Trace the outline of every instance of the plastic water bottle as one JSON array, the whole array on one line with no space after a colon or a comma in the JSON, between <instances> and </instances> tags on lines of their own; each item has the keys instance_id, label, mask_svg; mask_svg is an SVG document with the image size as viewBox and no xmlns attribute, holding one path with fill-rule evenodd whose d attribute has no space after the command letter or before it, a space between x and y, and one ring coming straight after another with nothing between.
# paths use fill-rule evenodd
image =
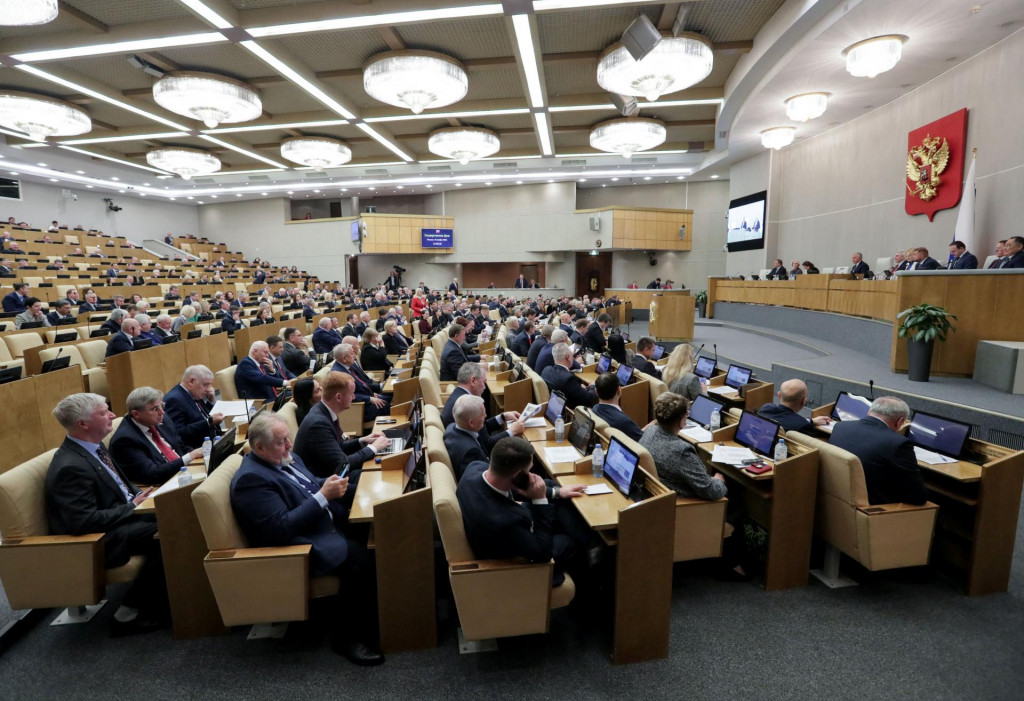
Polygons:
<instances>
[{"instance_id":1,"label":"plastic water bottle","mask_svg":"<svg viewBox=\"0 0 1024 701\"><path fill-rule=\"evenodd\" d=\"M787 459L788 455L788 449L784 438L780 438L777 443L774 452L774 461L778 463Z\"/></svg>"},{"instance_id":2,"label":"plastic water bottle","mask_svg":"<svg viewBox=\"0 0 1024 701\"><path fill-rule=\"evenodd\" d=\"M721 426L721 417L720 410L716 409L712 412L710 419L710 429L712 432L718 430Z\"/></svg>"},{"instance_id":3,"label":"plastic water bottle","mask_svg":"<svg viewBox=\"0 0 1024 701\"><path fill-rule=\"evenodd\" d=\"M594 357L593 353L588 351L585 355L585 364L589 365L593 363L594 361Z\"/></svg>"},{"instance_id":4,"label":"plastic water bottle","mask_svg":"<svg viewBox=\"0 0 1024 701\"><path fill-rule=\"evenodd\" d=\"M560 415L556 420L554 426L554 433L556 442L561 443L564 441L565 435L565 426L563 418Z\"/></svg>"},{"instance_id":5,"label":"plastic water bottle","mask_svg":"<svg viewBox=\"0 0 1024 701\"><path fill-rule=\"evenodd\" d=\"M603 478L604 474L604 455L602 447L599 442L595 447L592 454L592 474L594 477Z\"/></svg>"},{"instance_id":6,"label":"plastic water bottle","mask_svg":"<svg viewBox=\"0 0 1024 701\"><path fill-rule=\"evenodd\" d=\"M203 442L202 449L203 458L205 466L207 471L209 471L210 459L211 454L213 445L210 437L206 437Z\"/></svg>"},{"instance_id":7,"label":"plastic water bottle","mask_svg":"<svg viewBox=\"0 0 1024 701\"><path fill-rule=\"evenodd\" d=\"M192 479L192 475L187 471L187 466L183 465L180 470L178 474L177 481L178 486L181 487L185 486L191 483Z\"/></svg>"}]
</instances>

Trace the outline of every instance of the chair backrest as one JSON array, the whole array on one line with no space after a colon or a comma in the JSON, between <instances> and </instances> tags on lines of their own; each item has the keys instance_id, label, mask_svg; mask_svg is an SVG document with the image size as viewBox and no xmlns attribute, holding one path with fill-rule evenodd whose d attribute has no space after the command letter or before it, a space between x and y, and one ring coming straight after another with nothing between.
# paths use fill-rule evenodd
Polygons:
<instances>
[{"instance_id":1,"label":"chair backrest","mask_svg":"<svg viewBox=\"0 0 1024 701\"><path fill-rule=\"evenodd\" d=\"M993 255L986 256L986 258L982 266L983 269L987 269L991 264L992 262L996 260L997 256Z\"/></svg>"},{"instance_id":2,"label":"chair backrest","mask_svg":"<svg viewBox=\"0 0 1024 701\"><path fill-rule=\"evenodd\" d=\"M48 535L48 523L46 515L45 486L47 472L56 450L56 448L12 468L0 475L0 536L5 542L32 536Z\"/></svg>"},{"instance_id":3,"label":"chair backrest","mask_svg":"<svg viewBox=\"0 0 1024 701\"><path fill-rule=\"evenodd\" d=\"M4 341L0 338L0 362L11 363L14 359L11 354L9 349Z\"/></svg>"},{"instance_id":4,"label":"chair backrest","mask_svg":"<svg viewBox=\"0 0 1024 701\"><path fill-rule=\"evenodd\" d=\"M594 421L594 428L597 433L606 438L609 436L609 431L611 427L604 419L590 409L582 406L577 408L581 410L584 415Z\"/></svg>"},{"instance_id":5,"label":"chair backrest","mask_svg":"<svg viewBox=\"0 0 1024 701\"><path fill-rule=\"evenodd\" d=\"M524 369L532 384L533 392L533 402L539 404L547 402L550 397L550 389L540 375L524 364Z\"/></svg>"},{"instance_id":6,"label":"chair backrest","mask_svg":"<svg viewBox=\"0 0 1024 701\"><path fill-rule=\"evenodd\" d=\"M836 269L833 267L825 267L821 269L821 274L834 274Z\"/></svg>"},{"instance_id":7,"label":"chair backrest","mask_svg":"<svg viewBox=\"0 0 1024 701\"><path fill-rule=\"evenodd\" d=\"M863 469L857 456L831 444L797 432L789 432L786 437L797 443L819 451L820 459L818 486L819 493L830 494L845 503L855 507L869 506Z\"/></svg>"},{"instance_id":8,"label":"chair backrest","mask_svg":"<svg viewBox=\"0 0 1024 701\"><path fill-rule=\"evenodd\" d=\"M890 270L893 266L893 261L892 257L883 257L881 258L877 258L874 270L879 273L882 271Z\"/></svg>"},{"instance_id":9,"label":"chair backrest","mask_svg":"<svg viewBox=\"0 0 1024 701\"><path fill-rule=\"evenodd\" d=\"M442 406L440 386L439 380L437 374L428 367L421 367L419 376L421 389L423 396L424 402L436 406Z\"/></svg>"},{"instance_id":10,"label":"chair backrest","mask_svg":"<svg viewBox=\"0 0 1024 701\"><path fill-rule=\"evenodd\" d=\"M443 432L444 428L440 410L437 406L428 403L424 403L423 408L423 418L425 426L432 426Z\"/></svg>"},{"instance_id":11,"label":"chair backrest","mask_svg":"<svg viewBox=\"0 0 1024 701\"><path fill-rule=\"evenodd\" d=\"M328 364L327 364L317 372L315 374L313 377L322 385L326 382L327 376L332 370L333 362Z\"/></svg>"},{"instance_id":12,"label":"chair backrest","mask_svg":"<svg viewBox=\"0 0 1024 701\"><path fill-rule=\"evenodd\" d=\"M75 346L78 350L87 367L91 369L98 366L100 363L104 362L107 343L105 340L97 339L78 344Z\"/></svg>"},{"instance_id":13,"label":"chair backrest","mask_svg":"<svg viewBox=\"0 0 1024 701\"><path fill-rule=\"evenodd\" d=\"M220 391L222 400L235 400L239 399L235 382L235 376L236 366L230 366L216 372L214 377L215 385Z\"/></svg>"},{"instance_id":14,"label":"chair backrest","mask_svg":"<svg viewBox=\"0 0 1024 701\"><path fill-rule=\"evenodd\" d=\"M32 288L34 289L39 288L43 284L44 280L43 276L23 276L22 281L28 284Z\"/></svg>"},{"instance_id":15,"label":"chair backrest","mask_svg":"<svg viewBox=\"0 0 1024 701\"><path fill-rule=\"evenodd\" d=\"M664 381L649 374L637 372L637 374L643 379L647 380L649 384L650 411L649 416L654 417L655 413L655 408L654 406L656 398L668 390L668 386Z\"/></svg>"},{"instance_id":16,"label":"chair backrest","mask_svg":"<svg viewBox=\"0 0 1024 701\"><path fill-rule=\"evenodd\" d=\"M193 491L192 498L196 513L209 551L239 549L248 547L248 543L234 515L230 501L230 487L232 479L242 462L242 456L236 454L229 457Z\"/></svg>"},{"instance_id":17,"label":"chair backrest","mask_svg":"<svg viewBox=\"0 0 1024 701\"><path fill-rule=\"evenodd\" d=\"M105 445L109 447L111 439L116 432L124 418L123 416L118 416L113 420L110 432L104 437L103 442Z\"/></svg>"},{"instance_id":18,"label":"chair backrest","mask_svg":"<svg viewBox=\"0 0 1024 701\"><path fill-rule=\"evenodd\" d=\"M438 357L441 357L445 345L448 339L447 329L444 329L438 333L430 340L433 348Z\"/></svg>"},{"instance_id":19,"label":"chair backrest","mask_svg":"<svg viewBox=\"0 0 1024 701\"><path fill-rule=\"evenodd\" d=\"M26 350L32 348L43 345L43 339L38 333L33 331L24 333L7 335L3 339L7 346L11 355L15 358L23 358Z\"/></svg>"},{"instance_id":20,"label":"chair backrest","mask_svg":"<svg viewBox=\"0 0 1024 701\"><path fill-rule=\"evenodd\" d=\"M288 427L290 435L290 440L294 443L299 426L297 420L297 406L294 402L290 401L282 406L275 414L283 419Z\"/></svg>"},{"instance_id":21,"label":"chair backrest","mask_svg":"<svg viewBox=\"0 0 1024 701\"><path fill-rule=\"evenodd\" d=\"M454 476L448 467L440 463L431 463L428 468L435 517L442 540L446 558L449 563L467 562L476 559L467 540L461 509L456 496L456 484Z\"/></svg>"},{"instance_id":22,"label":"chair backrest","mask_svg":"<svg viewBox=\"0 0 1024 701\"><path fill-rule=\"evenodd\" d=\"M454 471L451 460L444 442L443 431L434 426L427 425L424 429L425 442L428 462L433 463L437 462L445 464L454 476Z\"/></svg>"},{"instance_id":23,"label":"chair backrest","mask_svg":"<svg viewBox=\"0 0 1024 701\"><path fill-rule=\"evenodd\" d=\"M40 362L45 362L53 359L58 356L70 358L70 365L74 366L78 365L83 372L88 369L83 358L78 349L75 345L62 346L42 349L39 353Z\"/></svg>"}]
</instances>

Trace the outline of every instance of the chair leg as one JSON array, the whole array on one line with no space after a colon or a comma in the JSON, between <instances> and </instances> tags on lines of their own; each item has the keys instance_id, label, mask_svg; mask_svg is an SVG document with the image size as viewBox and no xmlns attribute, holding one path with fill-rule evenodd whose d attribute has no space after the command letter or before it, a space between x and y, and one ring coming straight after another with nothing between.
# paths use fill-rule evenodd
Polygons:
<instances>
[{"instance_id":1,"label":"chair leg","mask_svg":"<svg viewBox=\"0 0 1024 701\"><path fill-rule=\"evenodd\" d=\"M273 623L261 623L253 625L247 637L247 640L267 639L279 639L284 637L288 628L288 622L277 622Z\"/></svg>"},{"instance_id":2,"label":"chair leg","mask_svg":"<svg viewBox=\"0 0 1024 701\"><path fill-rule=\"evenodd\" d=\"M103 607L108 602L104 600L95 605L71 607L67 608L56 618L51 622L50 626L85 623L90 621Z\"/></svg>"},{"instance_id":3,"label":"chair leg","mask_svg":"<svg viewBox=\"0 0 1024 701\"><path fill-rule=\"evenodd\" d=\"M459 627L457 631L458 635L459 649L460 654L474 654L482 652L492 652L497 650L497 640L492 638L475 641L471 641L465 638L462 627Z\"/></svg>"},{"instance_id":4,"label":"chair leg","mask_svg":"<svg viewBox=\"0 0 1024 701\"><path fill-rule=\"evenodd\" d=\"M812 570L810 573L831 589L858 586L857 582L849 578L842 575L839 571L840 567L841 553L838 549L831 545L826 545L824 565L822 569L818 570Z\"/></svg>"}]
</instances>

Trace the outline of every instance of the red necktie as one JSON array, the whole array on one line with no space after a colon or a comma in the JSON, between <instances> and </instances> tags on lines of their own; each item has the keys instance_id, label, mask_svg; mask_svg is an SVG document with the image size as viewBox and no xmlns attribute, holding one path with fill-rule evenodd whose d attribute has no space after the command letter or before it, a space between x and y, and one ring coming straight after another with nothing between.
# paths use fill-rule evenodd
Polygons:
<instances>
[{"instance_id":1,"label":"red necktie","mask_svg":"<svg viewBox=\"0 0 1024 701\"><path fill-rule=\"evenodd\" d=\"M267 374L262 364L263 363L256 363L261 373L265 375ZM280 390L276 387L272 386L271 388L275 396L277 396ZM255 362L257 361L252 361Z\"/></svg>"},{"instance_id":2,"label":"red necktie","mask_svg":"<svg viewBox=\"0 0 1024 701\"><path fill-rule=\"evenodd\" d=\"M172 462L178 459L179 457L175 451L170 447L160 434L155 426L149 427L149 431L157 447L168 462Z\"/></svg>"}]
</instances>

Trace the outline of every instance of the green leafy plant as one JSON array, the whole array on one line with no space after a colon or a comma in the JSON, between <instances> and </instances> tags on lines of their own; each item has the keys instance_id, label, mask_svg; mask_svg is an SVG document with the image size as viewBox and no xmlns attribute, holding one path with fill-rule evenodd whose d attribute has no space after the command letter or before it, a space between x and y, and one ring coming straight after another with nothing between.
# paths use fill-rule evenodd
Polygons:
<instances>
[{"instance_id":1,"label":"green leafy plant","mask_svg":"<svg viewBox=\"0 0 1024 701\"><path fill-rule=\"evenodd\" d=\"M699 290L694 295L695 301L699 303L702 302L707 303L707 290Z\"/></svg>"},{"instance_id":2,"label":"green leafy plant","mask_svg":"<svg viewBox=\"0 0 1024 701\"><path fill-rule=\"evenodd\" d=\"M897 316L901 321L898 331L898 338L906 338L918 342L929 342L937 339L942 342L946 340L948 332L957 330L950 320L957 320L956 316L951 314L946 310L940 307L928 304L919 304L901 311Z\"/></svg>"}]
</instances>

